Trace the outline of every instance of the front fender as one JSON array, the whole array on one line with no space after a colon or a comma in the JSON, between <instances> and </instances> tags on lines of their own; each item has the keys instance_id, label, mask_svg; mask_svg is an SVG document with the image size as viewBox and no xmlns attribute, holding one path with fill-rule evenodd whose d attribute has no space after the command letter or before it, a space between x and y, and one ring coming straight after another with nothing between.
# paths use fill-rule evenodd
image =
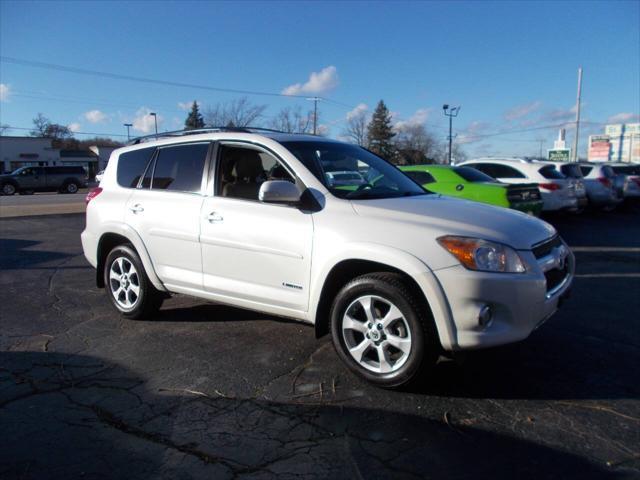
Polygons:
<instances>
[{"instance_id":1,"label":"front fender","mask_svg":"<svg viewBox=\"0 0 640 480\"><path fill-rule=\"evenodd\" d=\"M444 291L429 266L416 257L404 251L373 243L359 242L341 244L339 249L332 248L330 253L324 259L314 256L313 265L318 266L312 270L309 313L308 318L313 322L317 322L318 309L323 287L331 271L340 263L347 260L363 260L387 265L408 275L416 282L424 295L431 309L436 327L442 347L448 351L452 348L455 336L454 326L449 306Z\"/></svg>"}]
</instances>

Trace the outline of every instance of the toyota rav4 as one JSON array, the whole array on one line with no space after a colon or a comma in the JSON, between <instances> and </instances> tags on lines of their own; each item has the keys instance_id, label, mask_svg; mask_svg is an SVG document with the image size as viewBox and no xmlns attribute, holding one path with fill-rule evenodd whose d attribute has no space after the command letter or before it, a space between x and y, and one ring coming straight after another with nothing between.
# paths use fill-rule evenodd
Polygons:
<instances>
[{"instance_id":1,"label":"toyota rav4","mask_svg":"<svg viewBox=\"0 0 640 480\"><path fill-rule=\"evenodd\" d=\"M523 340L555 312L572 283L575 257L551 225L523 213L429 193L387 161L358 146L313 136L277 133L255 129L212 129L168 134L159 139L142 139L113 153L100 186L89 193L82 243L86 258L97 270L97 286L104 287L113 306L126 318L152 318L164 299L174 292L311 323L319 336L330 333L338 355L350 369L373 383L393 388L415 380L444 353L493 346ZM333 181L337 173L352 172L353 183Z\"/></svg>"}]
</instances>

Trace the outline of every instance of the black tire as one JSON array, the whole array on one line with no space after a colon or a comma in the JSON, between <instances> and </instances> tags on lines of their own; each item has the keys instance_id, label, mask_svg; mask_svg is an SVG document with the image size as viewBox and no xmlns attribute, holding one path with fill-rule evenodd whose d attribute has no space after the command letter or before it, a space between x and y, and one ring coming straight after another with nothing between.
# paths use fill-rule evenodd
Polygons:
<instances>
[{"instance_id":1,"label":"black tire","mask_svg":"<svg viewBox=\"0 0 640 480\"><path fill-rule=\"evenodd\" d=\"M7 182L0 185L0 194L3 195L9 196L13 195L18 192L18 188L17 185L12 182Z\"/></svg>"},{"instance_id":2,"label":"black tire","mask_svg":"<svg viewBox=\"0 0 640 480\"><path fill-rule=\"evenodd\" d=\"M334 299L330 314L332 340L338 355L353 372L372 383L385 388L395 388L405 386L422 378L437 361L441 349L430 310L421 293L400 274L381 272L368 274L356 278L343 287ZM372 371L361 364L349 353L346 336L342 329L343 319L348 309L357 303L357 299L363 298L368 295L373 295L391 303L400 310L410 333L411 345L406 359L394 370L389 373L381 373ZM369 352L374 353L370 347ZM382 316L385 312L379 312Z\"/></svg>"},{"instance_id":3,"label":"black tire","mask_svg":"<svg viewBox=\"0 0 640 480\"><path fill-rule=\"evenodd\" d=\"M141 260L132 245L128 244L118 246L112 249L106 259L103 273L106 292L109 299L114 307L122 316L132 319L152 319L162 305L164 295L153 286L147 275ZM134 281L134 275L124 281L130 280L130 284L138 283L138 294L132 294L125 292L123 297L120 293L121 303L116 300L114 290L117 285L116 281L110 280L110 274L113 264L122 258L127 259L135 270L137 278ZM128 308L122 305L123 298L126 301L131 301L131 306ZM121 273L127 273L126 266ZM121 270L117 266L115 270Z\"/></svg>"},{"instance_id":4,"label":"black tire","mask_svg":"<svg viewBox=\"0 0 640 480\"><path fill-rule=\"evenodd\" d=\"M78 192L79 188L79 187L78 183L74 181L70 181L70 182L65 183L62 189L62 192L68 194L74 194Z\"/></svg>"}]
</instances>

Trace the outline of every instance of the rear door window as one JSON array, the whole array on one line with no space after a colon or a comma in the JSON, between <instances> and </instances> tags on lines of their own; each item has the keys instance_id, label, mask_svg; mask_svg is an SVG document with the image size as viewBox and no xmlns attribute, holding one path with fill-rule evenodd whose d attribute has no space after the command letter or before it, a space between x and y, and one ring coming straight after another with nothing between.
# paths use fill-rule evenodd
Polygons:
<instances>
[{"instance_id":1,"label":"rear door window","mask_svg":"<svg viewBox=\"0 0 640 480\"><path fill-rule=\"evenodd\" d=\"M136 188L141 176L145 170L145 168L155 151L155 147L148 148L143 148L124 153L119 156L117 167L117 182L121 187L130 188Z\"/></svg>"},{"instance_id":2,"label":"rear door window","mask_svg":"<svg viewBox=\"0 0 640 480\"><path fill-rule=\"evenodd\" d=\"M544 178L549 179L563 179L567 178L552 165L548 165L539 169L539 172Z\"/></svg>"},{"instance_id":3,"label":"rear door window","mask_svg":"<svg viewBox=\"0 0 640 480\"><path fill-rule=\"evenodd\" d=\"M506 165L498 164L493 165L495 174L495 178L526 178L526 176L515 168Z\"/></svg>"},{"instance_id":4,"label":"rear door window","mask_svg":"<svg viewBox=\"0 0 640 480\"><path fill-rule=\"evenodd\" d=\"M201 191L204 168L210 144L206 143L186 144L160 148L156 157L151 184L151 190L165 190L178 192L197 193Z\"/></svg>"}]
</instances>

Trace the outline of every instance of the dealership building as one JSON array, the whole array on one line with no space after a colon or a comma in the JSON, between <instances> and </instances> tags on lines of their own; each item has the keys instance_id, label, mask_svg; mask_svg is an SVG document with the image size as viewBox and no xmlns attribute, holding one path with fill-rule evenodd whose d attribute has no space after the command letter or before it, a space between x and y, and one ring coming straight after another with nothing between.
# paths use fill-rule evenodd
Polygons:
<instances>
[{"instance_id":1,"label":"dealership building","mask_svg":"<svg viewBox=\"0 0 640 480\"><path fill-rule=\"evenodd\" d=\"M42 166L65 165L81 166L85 168L90 178L95 176L97 172L105 168L111 153L116 147L91 146L86 150L63 150L52 147L53 138L34 137L0 136L0 172L10 172L24 166Z\"/></svg>"},{"instance_id":2,"label":"dealership building","mask_svg":"<svg viewBox=\"0 0 640 480\"><path fill-rule=\"evenodd\" d=\"M589 136L588 151L588 157L589 161L597 161L602 162L606 161L619 162L640 162L640 123L635 123L631 124L624 124L606 125L604 134Z\"/></svg>"}]
</instances>

